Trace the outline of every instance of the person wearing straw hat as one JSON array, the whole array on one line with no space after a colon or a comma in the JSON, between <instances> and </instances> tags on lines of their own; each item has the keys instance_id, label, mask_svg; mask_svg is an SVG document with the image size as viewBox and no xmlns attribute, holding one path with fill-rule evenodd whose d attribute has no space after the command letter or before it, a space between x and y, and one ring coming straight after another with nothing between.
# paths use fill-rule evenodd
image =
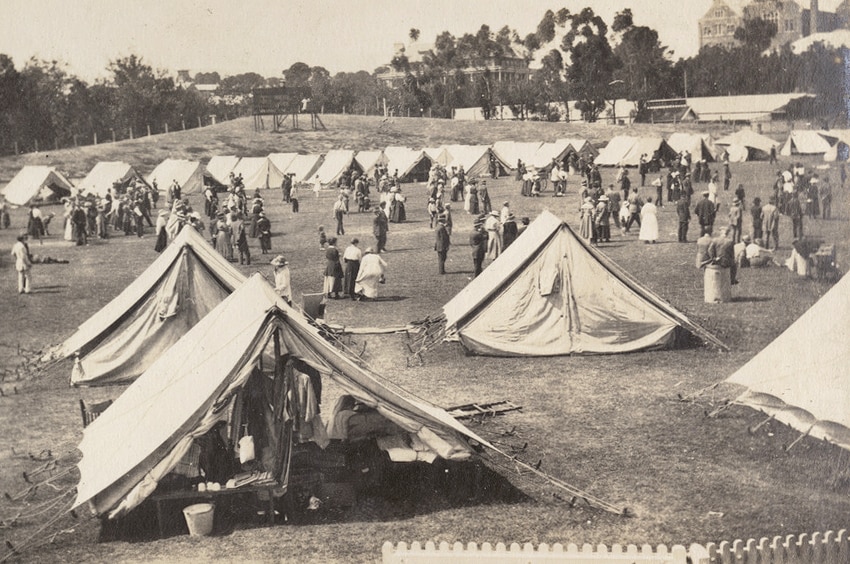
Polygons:
<instances>
[{"instance_id":1,"label":"person wearing straw hat","mask_svg":"<svg viewBox=\"0 0 850 564\"><path fill-rule=\"evenodd\" d=\"M292 305L291 275L288 262L283 255L278 255L269 263L273 268L275 290L287 304Z\"/></svg>"}]
</instances>

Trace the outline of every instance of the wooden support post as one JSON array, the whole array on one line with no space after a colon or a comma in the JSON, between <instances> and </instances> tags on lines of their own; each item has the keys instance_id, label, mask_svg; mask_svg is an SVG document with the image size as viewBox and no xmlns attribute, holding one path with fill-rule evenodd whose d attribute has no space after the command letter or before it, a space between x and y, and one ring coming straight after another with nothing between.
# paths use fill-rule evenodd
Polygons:
<instances>
[{"instance_id":1,"label":"wooden support post","mask_svg":"<svg viewBox=\"0 0 850 564\"><path fill-rule=\"evenodd\" d=\"M183 131L184 130L186 129L185 120L186 119L182 119L181 122Z\"/></svg>"},{"instance_id":2,"label":"wooden support post","mask_svg":"<svg viewBox=\"0 0 850 564\"><path fill-rule=\"evenodd\" d=\"M146 127L147 129L147 136L150 137L151 135L151 129L149 124L148 123Z\"/></svg>"},{"instance_id":3,"label":"wooden support post","mask_svg":"<svg viewBox=\"0 0 850 564\"><path fill-rule=\"evenodd\" d=\"M130 126L129 131L129 137L131 140L134 139L134 135L133 128L134 127Z\"/></svg>"},{"instance_id":4,"label":"wooden support post","mask_svg":"<svg viewBox=\"0 0 850 564\"><path fill-rule=\"evenodd\" d=\"M75 149L78 145L78 143L77 134L74 134L73 137L73 142Z\"/></svg>"},{"instance_id":5,"label":"wooden support post","mask_svg":"<svg viewBox=\"0 0 850 564\"><path fill-rule=\"evenodd\" d=\"M35 152L37 152L39 151L38 139L36 139L34 140Z\"/></svg>"},{"instance_id":6,"label":"wooden support post","mask_svg":"<svg viewBox=\"0 0 850 564\"><path fill-rule=\"evenodd\" d=\"M198 123L198 126L199 128L202 127L202 120L200 116L199 115L197 119Z\"/></svg>"},{"instance_id":7,"label":"wooden support post","mask_svg":"<svg viewBox=\"0 0 850 564\"><path fill-rule=\"evenodd\" d=\"M169 131L168 125L167 121L164 125L164 132L167 134Z\"/></svg>"},{"instance_id":8,"label":"wooden support post","mask_svg":"<svg viewBox=\"0 0 850 564\"><path fill-rule=\"evenodd\" d=\"M112 128L110 129L111 133L112 143L115 143L116 141L116 137L114 128Z\"/></svg>"},{"instance_id":9,"label":"wooden support post","mask_svg":"<svg viewBox=\"0 0 850 564\"><path fill-rule=\"evenodd\" d=\"M93 135L93 144L96 145L98 144L97 137L97 132L95 131Z\"/></svg>"},{"instance_id":10,"label":"wooden support post","mask_svg":"<svg viewBox=\"0 0 850 564\"><path fill-rule=\"evenodd\" d=\"M19 146L17 141L14 141L14 153L15 155L19 154Z\"/></svg>"}]
</instances>

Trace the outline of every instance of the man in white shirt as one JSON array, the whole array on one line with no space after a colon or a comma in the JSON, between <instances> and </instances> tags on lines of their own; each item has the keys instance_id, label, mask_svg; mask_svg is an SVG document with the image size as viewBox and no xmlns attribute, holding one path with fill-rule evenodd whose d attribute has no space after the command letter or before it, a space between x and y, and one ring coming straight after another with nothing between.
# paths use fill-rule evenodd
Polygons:
<instances>
[{"instance_id":1,"label":"man in white shirt","mask_svg":"<svg viewBox=\"0 0 850 564\"><path fill-rule=\"evenodd\" d=\"M274 269L274 277L275 289L279 296L290 305L292 305L291 274L289 268L289 264L283 256L279 255L270 262Z\"/></svg>"},{"instance_id":2,"label":"man in white shirt","mask_svg":"<svg viewBox=\"0 0 850 564\"><path fill-rule=\"evenodd\" d=\"M32 262L28 246L26 242L27 238L27 233L21 233L17 238L17 242L12 246L11 254L15 259L15 267L18 274L18 292L29 294L31 291L31 276L30 274Z\"/></svg>"}]
</instances>

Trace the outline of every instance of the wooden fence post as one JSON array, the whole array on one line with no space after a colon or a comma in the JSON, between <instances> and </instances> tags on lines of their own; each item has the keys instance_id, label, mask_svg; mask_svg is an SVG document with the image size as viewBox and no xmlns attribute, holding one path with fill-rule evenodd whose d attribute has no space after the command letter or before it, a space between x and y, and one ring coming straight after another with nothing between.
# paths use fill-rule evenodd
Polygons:
<instances>
[{"instance_id":1,"label":"wooden fence post","mask_svg":"<svg viewBox=\"0 0 850 564\"><path fill-rule=\"evenodd\" d=\"M93 144L96 145L98 144L97 139L97 133L96 130L93 134Z\"/></svg>"},{"instance_id":2,"label":"wooden fence post","mask_svg":"<svg viewBox=\"0 0 850 564\"><path fill-rule=\"evenodd\" d=\"M73 139L74 147L76 148L78 145L77 133L73 135Z\"/></svg>"},{"instance_id":3,"label":"wooden fence post","mask_svg":"<svg viewBox=\"0 0 850 564\"><path fill-rule=\"evenodd\" d=\"M38 152L39 150L38 139L34 139L35 152Z\"/></svg>"},{"instance_id":4,"label":"wooden fence post","mask_svg":"<svg viewBox=\"0 0 850 564\"><path fill-rule=\"evenodd\" d=\"M181 120L182 125L182 129L184 130L186 129L185 120L184 118L183 120Z\"/></svg>"},{"instance_id":5,"label":"wooden fence post","mask_svg":"<svg viewBox=\"0 0 850 564\"><path fill-rule=\"evenodd\" d=\"M149 137L151 136L151 132L150 125L148 124L146 125L147 131L147 136Z\"/></svg>"},{"instance_id":6,"label":"wooden fence post","mask_svg":"<svg viewBox=\"0 0 850 564\"><path fill-rule=\"evenodd\" d=\"M112 143L115 143L116 141L116 137L114 128L111 128L110 131L111 131Z\"/></svg>"},{"instance_id":7,"label":"wooden fence post","mask_svg":"<svg viewBox=\"0 0 850 564\"><path fill-rule=\"evenodd\" d=\"M129 131L129 137L131 140L134 139L134 135L133 128L134 127L130 126Z\"/></svg>"},{"instance_id":8,"label":"wooden fence post","mask_svg":"<svg viewBox=\"0 0 850 564\"><path fill-rule=\"evenodd\" d=\"M169 132L168 128L168 124L167 121L164 125L164 132L167 134Z\"/></svg>"}]
</instances>

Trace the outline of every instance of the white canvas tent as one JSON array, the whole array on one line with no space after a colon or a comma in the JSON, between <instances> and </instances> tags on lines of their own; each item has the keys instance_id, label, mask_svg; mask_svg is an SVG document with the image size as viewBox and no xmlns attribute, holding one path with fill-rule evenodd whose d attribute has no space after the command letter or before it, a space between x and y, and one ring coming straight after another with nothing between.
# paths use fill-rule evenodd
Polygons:
<instances>
[{"instance_id":1,"label":"white canvas tent","mask_svg":"<svg viewBox=\"0 0 850 564\"><path fill-rule=\"evenodd\" d=\"M71 380L72 385L94 385L124 383L131 381L141 374L166 350L245 280L244 276L224 258L193 228L185 227L157 259L122 292L99 311L79 326L76 332L60 346L56 354L61 359L79 354L81 370L76 369Z\"/></svg>"},{"instance_id":2,"label":"white canvas tent","mask_svg":"<svg viewBox=\"0 0 850 564\"><path fill-rule=\"evenodd\" d=\"M787 139L780 150L780 154L784 156L798 155L823 155L832 147L831 143L818 132L809 130L792 130Z\"/></svg>"},{"instance_id":3,"label":"white canvas tent","mask_svg":"<svg viewBox=\"0 0 850 564\"><path fill-rule=\"evenodd\" d=\"M847 376L850 363L850 348L847 343L850 336L850 276L845 276L792 325L746 364L729 377L727 381L748 388L734 401L761 411L801 432L833 443L850 450L850 381Z\"/></svg>"},{"instance_id":4,"label":"white canvas tent","mask_svg":"<svg viewBox=\"0 0 850 564\"><path fill-rule=\"evenodd\" d=\"M124 191L130 183L138 181L146 183L142 177L137 173L133 167L126 163L122 162L99 162L77 186L77 190L83 192L103 197L110 193L114 186L118 187L120 191Z\"/></svg>"},{"instance_id":5,"label":"white canvas tent","mask_svg":"<svg viewBox=\"0 0 850 564\"><path fill-rule=\"evenodd\" d=\"M230 184L229 175L239 162L239 157L235 156L213 156L205 167L206 171L205 176L212 181L211 184L226 187Z\"/></svg>"},{"instance_id":6,"label":"white canvas tent","mask_svg":"<svg viewBox=\"0 0 850 564\"><path fill-rule=\"evenodd\" d=\"M493 448L442 410L414 396L355 363L327 341L303 316L285 304L260 274L255 274L155 361L104 413L85 429L81 444L80 478L74 508L87 503L94 514L120 517L145 500L191 448L194 442L221 420L240 430L238 403L254 388L261 394L268 448L256 447L265 468L273 468L272 475L284 489L288 484L288 465L292 433L291 419L306 415L292 399L298 380L293 364L299 363L323 377L331 378L343 391L394 425L400 438L416 443L424 451L448 460L464 460L473 454L472 441Z\"/></svg>"},{"instance_id":7,"label":"white canvas tent","mask_svg":"<svg viewBox=\"0 0 850 564\"><path fill-rule=\"evenodd\" d=\"M315 172L313 176L318 176L323 185L336 184L343 174L353 166L359 168L354 159L354 151L345 149L330 150L324 157L321 165Z\"/></svg>"},{"instance_id":8,"label":"white canvas tent","mask_svg":"<svg viewBox=\"0 0 850 564\"><path fill-rule=\"evenodd\" d=\"M552 143L542 143L535 153L529 164L538 170L550 170L552 165L553 160L560 162L568 155L572 148L571 144L566 140L560 140Z\"/></svg>"},{"instance_id":9,"label":"white canvas tent","mask_svg":"<svg viewBox=\"0 0 850 564\"><path fill-rule=\"evenodd\" d=\"M73 185L63 175L50 166L24 166L3 189L3 194L7 202L14 205L22 206L37 202L42 203L49 203L58 201L63 197L72 195Z\"/></svg>"},{"instance_id":10,"label":"white canvas tent","mask_svg":"<svg viewBox=\"0 0 850 564\"><path fill-rule=\"evenodd\" d=\"M432 165L432 161L423 150L415 150L410 148L397 146L389 146L384 149L384 154L387 159L387 167L390 177L398 170L398 176L401 181L422 180L427 180L428 172Z\"/></svg>"},{"instance_id":11,"label":"white canvas tent","mask_svg":"<svg viewBox=\"0 0 850 564\"><path fill-rule=\"evenodd\" d=\"M743 129L715 141L715 144L725 148L729 155L729 160L733 162L742 162L750 160L767 160L770 154L771 148L778 148L779 143L750 129Z\"/></svg>"},{"instance_id":12,"label":"white canvas tent","mask_svg":"<svg viewBox=\"0 0 850 564\"><path fill-rule=\"evenodd\" d=\"M267 156L271 163L281 174L285 174L295 158L297 157L297 153L271 153ZM270 181L270 187L275 187L275 185ZM280 182L278 182L279 187Z\"/></svg>"},{"instance_id":13,"label":"white canvas tent","mask_svg":"<svg viewBox=\"0 0 850 564\"><path fill-rule=\"evenodd\" d=\"M492 149L497 158L507 165L506 171L516 171L518 160L520 160L524 163L532 163L535 154L542 144L542 142L526 142L500 141L493 144Z\"/></svg>"},{"instance_id":14,"label":"white canvas tent","mask_svg":"<svg viewBox=\"0 0 850 564\"><path fill-rule=\"evenodd\" d=\"M283 177L283 172L278 169L268 157L242 157L233 169L232 172L237 176L241 175L246 191L253 191L259 189L266 189L270 187L280 187Z\"/></svg>"},{"instance_id":15,"label":"white canvas tent","mask_svg":"<svg viewBox=\"0 0 850 564\"><path fill-rule=\"evenodd\" d=\"M617 166L623 163L626 156L630 152L637 142L637 138L630 136L616 136L610 140L606 146L600 152L594 161L597 165L604 166Z\"/></svg>"},{"instance_id":16,"label":"white canvas tent","mask_svg":"<svg viewBox=\"0 0 850 564\"><path fill-rule=\"evenodd\" d=\"M148 183L152 185L155 181L158 189L166 190L175 179L181 187L181 195L194 193L203 192L203 168L199 162L179 159L166 159L159 164L147 177Z\"/></svg>"},{"instance_id":17,"label":"white canvas tent","mask_svg":"<svg viewBox=\"0 0 850 564\"><path fill-rule=\"evenodd\" d=\"M302 155L298 154L293 160L286 172L294 175L293 180L296 182L305 182L309 180L319 166L322 160L322 155Z\"/></svg>"},{"instance_id":18,"label":"white canvas tent","mask_svg":"<svg viewBox=\"0 0 850 564\"><path fill-rule=\"evenodd\" d=\"M451 157L444 147L427 147L423 149L423 150L433 163L442 165L444 167L451 161Z\"/></svg>"},{"instance_id":19,"label":"white canvas tent","mask_svg":"<svg viewBox=\"0 0 850 564\"><path fill-rule=\"evenodd\" d=\"M679 153L686 151L690 152L694 161L702 159L708 162L714 162L717 158L717 151L712 138L709 134L693 134L681 132L675 132L667 140L667 144L675 151Z\"/></svg>"},{"instance_id":20,"label":"white canvas tent","mask_svg":"<svg viewBox=\"0 0 850 564\"><path fill-rule=\"evenodd\" d=\"M543 356L585 354L620 353L671 347L689 333L724 349L723 344L640 284L602 254L577 237L569 226L550 212L544 211L508 249L443 307L446 340L459 340L466 350L476 354L495 356Z\"/></svg>"},{"instance_id":21,"label":"white canvas tent","mask_svg":"<svg viewBox=\"0 0 850 564\"><path fill-rule=\"evenodd\" d=\"M556 143L568 143L576 153L588 160L593 159L600 153L588 140L579 138L564 138L556 140Z\"/></svg>"},{"instance_id":22,"label":"white canvas tent","mask_svg":"<svg viewBox=\"0 0 850 564\"><path fill-rule=\"evenodd\" d=\"M379 150L358 151L355 157L357 163L366 176L374 176L375 168L379 165L386 165L388 161L383 151Z\"/></svg>"},{"instance_id":23,"label":"white canvas tent","mask_svg":"<svg viewBox=\"0 0 850 564\"><path fill-rule=\"evenodd\" d=\"M489 147L485 145L445 145L440 148L445 151L449 157L447 166L460 168L462 165L468 178L489 174ZM511 168L505 163L499 163L508 170Z\"/></svg>"},{"instance_id":24,"label":"white canvas tent","mask_svg":"<svg viewBox=\"0 0 850 564\"><path fill-rule=\"evenodd\" d=\"M850 157L850 130L824 130L819 131L820 135L829 141L831 145L830 149L824 153L824 161L830 162L841 161L847 161Z\"/></svg>"}]
</instances>

